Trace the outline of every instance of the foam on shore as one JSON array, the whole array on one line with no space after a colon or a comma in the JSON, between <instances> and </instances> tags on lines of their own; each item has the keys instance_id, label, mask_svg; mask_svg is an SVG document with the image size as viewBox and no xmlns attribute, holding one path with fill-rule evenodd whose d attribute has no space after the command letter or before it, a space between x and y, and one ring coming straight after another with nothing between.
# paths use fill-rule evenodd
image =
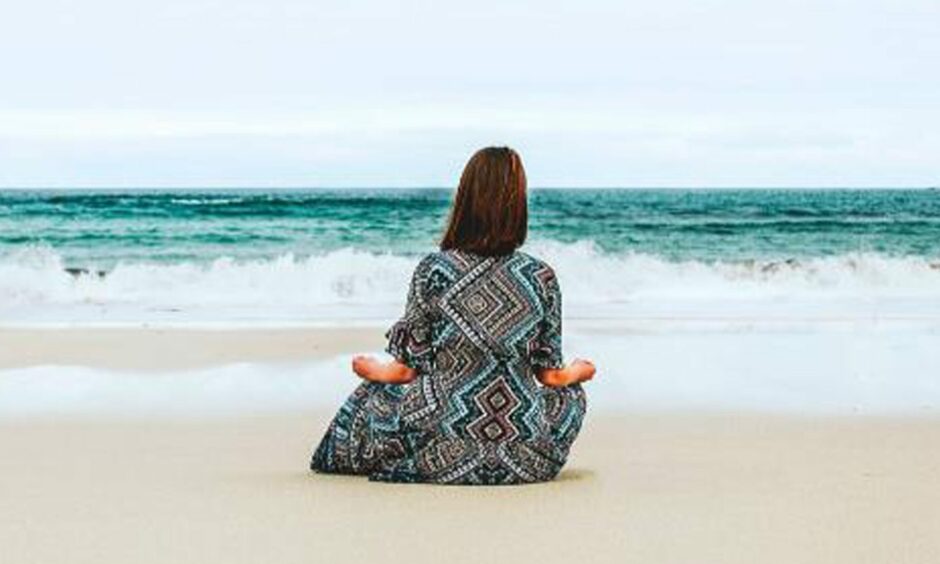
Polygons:
<instances>
[{"instance_id":1,"label":"foam on shore","mask_svg":"<svg viewBox=\"0 0 940 564\"><path fill-rule=\"evenodd\" d=\"M590 356L599 366L598 378L587 385L592 411L753 411L810 414L891 414L940 415L940 333L935 326L886 329L875 324L826 332L782 331L619 333L570 333L565 340L566 357ZM179 417L274 413L312 409L334 410L358 382L349 370L349 355L325 352L328 356L320 360L271 363L245 362L193 369L160 370L156 365L145 373L128 370L109 370L94 366L32 366L0 371L0 417L24 417L60 414ZM189 346L200 347L199 335L188 337ZM121 349L107 353L120 356Z\"/></svg>"},{"instance_id":2,"label":"foam on shore","mask_svg":"<svg viewBox=\"0 0 940 564\"><path fill-rule=\"evenodd\" d=\"M373 253L348 249L304 257L287 254L270 260L239 261L223 257L207 263L121 263L102 276L92 266L87 273L67 273L60 255L50 249L35 246L0 258L0 319L7 324L18 322L261 322L294 323L307 320L387 319L399 314L416 257ZM567 316L575 318L628 318L643 314L674 315L690 310L703 315L701 304L720 304L716 311L742 310L757 315L786 303L785 310L797 302L808 316L818 309L834 308L841 316L881 308L897 312L940 312L940 265L922 257L892 257L875 254L857 254L799 260L726 262L670 261L650 254L604 254L591 242L569 244L544 241L531 244L526 250L547 260L557 270L563 290Z\"/></svg>"}]
</instances>

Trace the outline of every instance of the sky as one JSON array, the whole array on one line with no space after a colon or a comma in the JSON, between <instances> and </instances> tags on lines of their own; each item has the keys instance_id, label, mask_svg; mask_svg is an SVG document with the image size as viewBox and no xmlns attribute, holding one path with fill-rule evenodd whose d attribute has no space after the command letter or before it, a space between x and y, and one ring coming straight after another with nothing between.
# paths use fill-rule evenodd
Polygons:
<instances>
[{"instance_id":1,"label":"sky","mask_svg":"<svg viewBox=\"0 0 940 564\"><path fill-rule=\"evenodd\" d=\"M316 0L165 0L146 2L119 0L4 0L0 25L0 187L260 187L453 186L471 152L485 145L511 145L522 153L531 185L577 187L938 186L940 175L940 1L884 1L634 0L560 2L544 0L454 2L358 0L327 2Z\"/></svg>"}]
</instances>

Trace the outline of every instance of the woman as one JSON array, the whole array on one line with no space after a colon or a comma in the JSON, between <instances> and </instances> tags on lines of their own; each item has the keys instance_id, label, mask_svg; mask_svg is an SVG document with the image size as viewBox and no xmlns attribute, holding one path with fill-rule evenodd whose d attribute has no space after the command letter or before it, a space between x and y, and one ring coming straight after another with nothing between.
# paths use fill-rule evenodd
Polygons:
<instances>
[{"instance_id":1,"label":"woman","mask_svg":"<svg viewBox=\"0 0 940 564\"><path fill-rule=\"evenodd\" d=\"M463 171L441 250L422 259L413 273L404 316L389 329L387 350L396 360L386 364L362 355L353 359L353 371L365 380L339 410L312 458L311 469L318 472L368 475L372 480L461 484L516 484L551 480L557 475L580 428L587 404L580 383L591 379L596 371L591 363L580 359L565 367L561 358L561 296L555 273L546 263L516 250L525 241L527 230L526 176L519 155L509 148L485 148L474 154Z\"/></svg>"}]
</instances>

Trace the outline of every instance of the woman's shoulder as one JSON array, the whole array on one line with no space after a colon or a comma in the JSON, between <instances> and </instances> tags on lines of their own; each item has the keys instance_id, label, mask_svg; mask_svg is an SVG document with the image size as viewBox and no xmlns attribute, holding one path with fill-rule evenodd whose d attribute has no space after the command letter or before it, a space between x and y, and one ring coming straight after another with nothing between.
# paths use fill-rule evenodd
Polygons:
<instances>
[{"instance_id":1,"label":"woman's shoulder","mask_svg":"<svg viewBox=\"0 0 940 564\"><path fill-rule=\"evenodd\" d=\"M531 270L533 274L539 277L555 277L555 272L552 266L546 261L542 259L525 252L516 250L514 255L518 256L521 260L531 264Z\"/></svg>"},{"instance_id":2,"label":"woman's shoulder","mask_svg":"<svg viewBox=\"0 0 940 564\"><path fill-rule=\"evenodd\" d=\"M421 256L414 268L413 273L413 277L417 279L421 279L425 278L442 263L444 257L441 256L439 252L431 252Z\"/></svg>"},{"instance_id":3,"label":"woman's shoulder","mask_svg":"<svg viewBox=\"0 0 940 564\"><path fill-rule=\"evenodd\" d=\"M452 256L446 251L439 250L423 254L414 268L414 277L418 279L439 278L442 276L445 278L452 278L459 270Z\"/></svg>"},{"instance_id":4,"label":"woman's shoulder","mask_svg":"<svg viewBox=\"0 0 940 564\"><path fill-rule=\"evenodd\" d=\"M418 264L417 269L426 271L436 269L452 270L458 272L471 269L484 260L500 259L505 260L504 264L513 264L525 268L512 268L516 272L522 272L539 279L555 278L555 272L552 266L544 260L526 252L518 250L514 251L509 255L505 255L498 257L489 257L455 249L447 249L434 251L424 255Z\"/></svg>"}]
</instances>

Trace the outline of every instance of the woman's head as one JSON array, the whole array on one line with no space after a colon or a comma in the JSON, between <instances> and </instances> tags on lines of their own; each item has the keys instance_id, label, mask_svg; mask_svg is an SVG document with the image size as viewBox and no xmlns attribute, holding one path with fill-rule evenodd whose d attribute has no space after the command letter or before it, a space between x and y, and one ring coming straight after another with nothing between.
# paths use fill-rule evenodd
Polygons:
<instances>
[{"instance_id":1,"label":"woman's head","mask_svg":"<svg viewBox=\"0 0 940 564\"><path fill-rule=\"evenodd\" d=\"M458 249L489 256L508 254L523 244L527 233L527 214L526 177L521 159L515 151L507 147L489 147L477 151L469 160L462 173L448 224L440 246L443 250Z\"/></svg>"}]
</instances>

